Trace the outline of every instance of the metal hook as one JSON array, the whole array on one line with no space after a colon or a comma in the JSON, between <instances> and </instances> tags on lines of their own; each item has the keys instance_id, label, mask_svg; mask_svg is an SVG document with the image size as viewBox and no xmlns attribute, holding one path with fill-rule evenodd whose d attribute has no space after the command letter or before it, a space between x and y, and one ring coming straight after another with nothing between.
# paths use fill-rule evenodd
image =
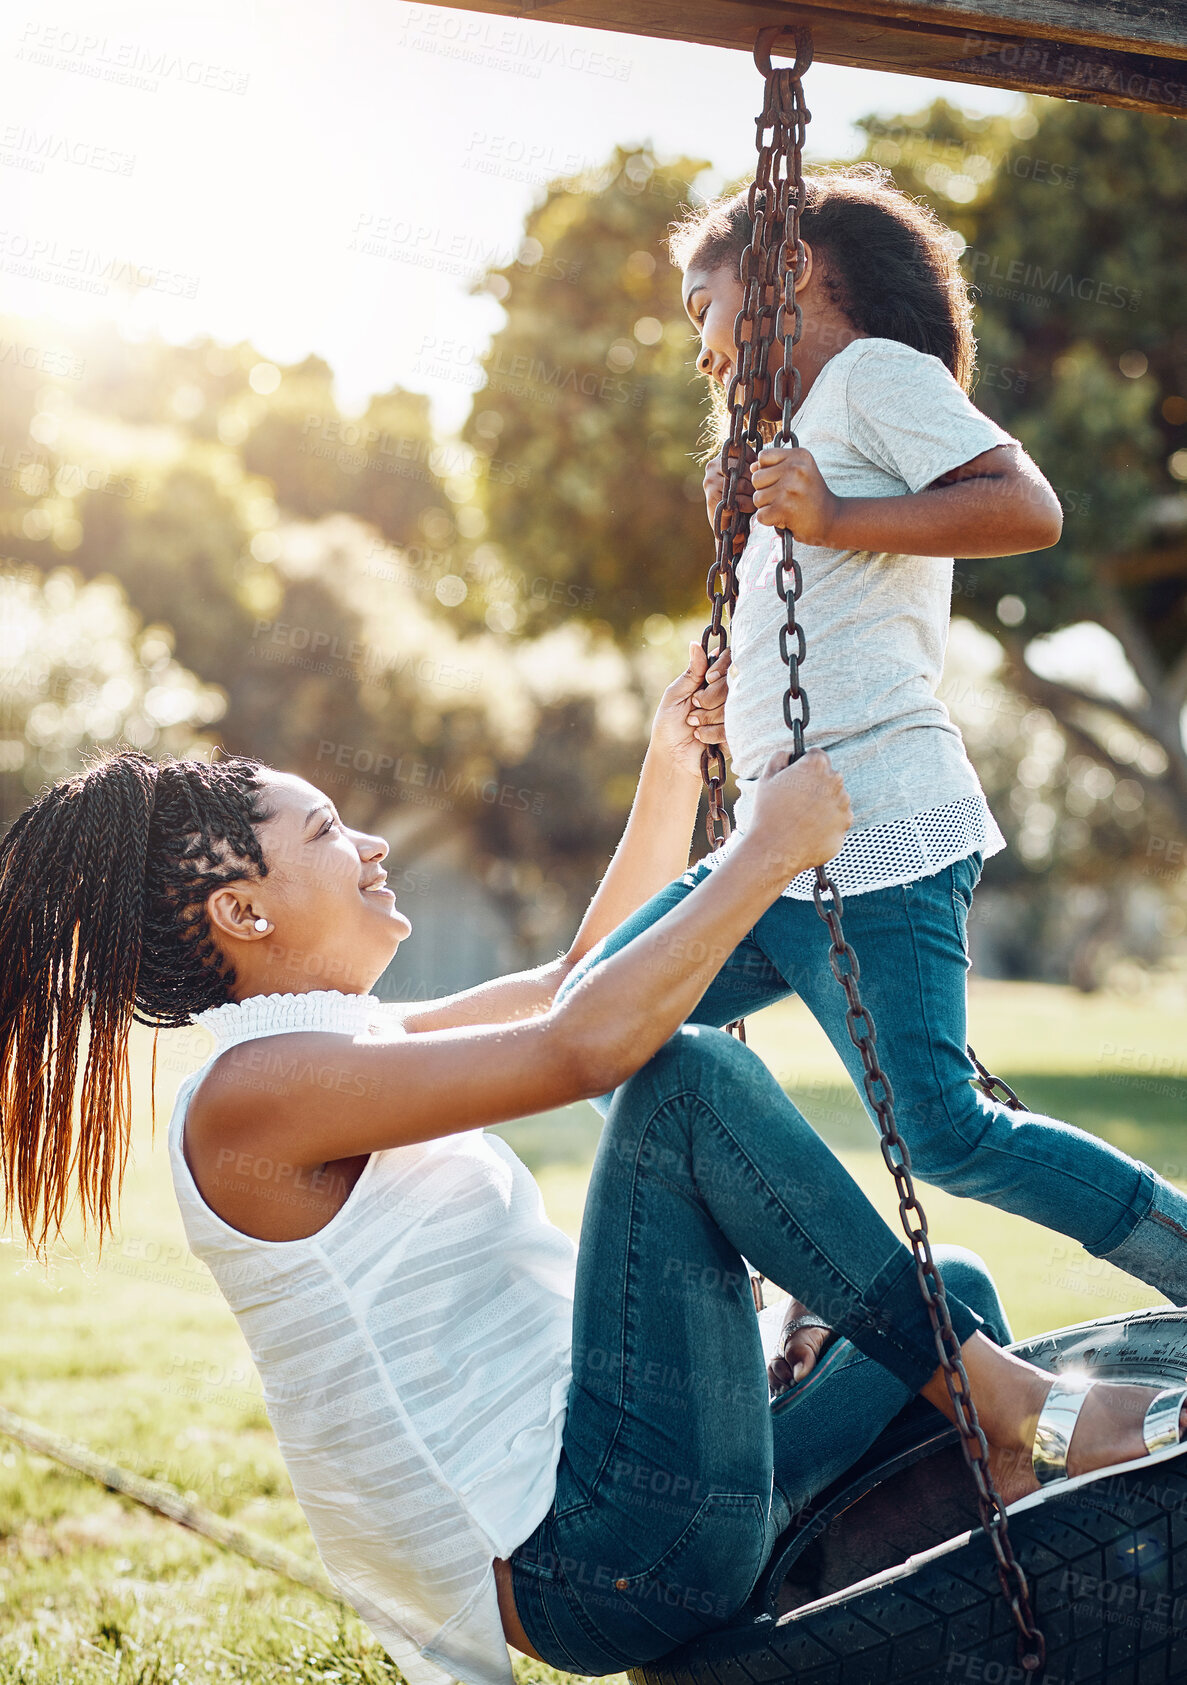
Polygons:
<instances>
[{"instance_id":1,"label":"metal hook","mask_svg":"<svg viewBox=\"0 0 1187 1685\"><path fill-rule=\"evenodd\" d=\"M805 24L768 26L757 33L754 50L754 60L759 71L767 80L772 76L774 68L771 62L771 48L780 36L789 35L794 36L796 55L794 62L789 68L792 77L798 79L808 70L813 60L813 46L811 29Z\"/></svg>"}]
</instances>

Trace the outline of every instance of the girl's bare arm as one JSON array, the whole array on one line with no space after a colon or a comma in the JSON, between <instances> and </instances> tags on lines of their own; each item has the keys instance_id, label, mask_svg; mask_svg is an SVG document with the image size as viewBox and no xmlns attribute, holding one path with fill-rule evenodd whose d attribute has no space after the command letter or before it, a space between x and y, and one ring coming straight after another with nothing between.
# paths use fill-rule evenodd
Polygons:
<instances>
[{"instance_id":1,"label":"girl's bare arm","mask_svg":"<svg viewBox=\"0 0 1187 1685\"><path fill-rule=\"evenodd\" d=\"M757 520L766 526L787 527L804 543L837 549L970 558L1020 554L1049 547L1060 540L1063 512L1054 492L1031 458L1017 445L998 445L950 471L920 492L888 497L838 497L829 490L809 450L769 448L761 452L751 475Z\"/></svg>"}]
</instances>

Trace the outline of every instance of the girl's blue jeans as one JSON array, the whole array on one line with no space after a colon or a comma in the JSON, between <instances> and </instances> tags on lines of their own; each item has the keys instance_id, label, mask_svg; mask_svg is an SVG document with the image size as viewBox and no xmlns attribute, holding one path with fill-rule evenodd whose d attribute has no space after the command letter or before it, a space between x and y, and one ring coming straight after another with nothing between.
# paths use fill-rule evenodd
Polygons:
<instances>
[{"instance_id":1,"label":"girl's blue jeans","mask_svg":"<svg viewBox=\"0 0 1187 1685\"><path fill-rule=\"evenodd\" d=\"M938 1356L910 1255L754 1054L718 1029L686 1025L611 1100L590 1183L578 1257L572 1381L553 1507L511 1559L515 1604L528 1637L543 1659L566 1672L600 1675L647 1662L728 1619L744 1605L780 1534L820 1491L854 1462L934 1371ZM743 1253L773 1281L793 1292L842 1334L811 1374L772 1403ZM954 1328L962 1344L980 1326L1001 1343L1010 1338L1003 1311L979 1259L941 1255Z\"/></svg>"},{"instance_id":2,"label":"girl's blue jeans","mask_svg":"<svg viewBox=\"0 0 1187 1685\"><path fill-rule=\"evenodd\" d=\"M1048 1116L1009 1109L970 1086L974 1071L966 1052L967 923L983 860L979 851L932 876L844 900L845 933L859 960L861 995L876 1025L878 1058L892 1085L896 1119L917 1176L953 1194L985 1201L1074 1238L1092 1253L1155 1287L1177 1305L1187 1304L1187 1197L1149 1168L1090 1134ZM873 1118L864 1088L861 1058L848 1032L845 997L828 964L830 937L813 903L780 897L725 962L688 1021L720 1026L791 994L799 994L828 1036ZM619 949L686 897L711 869L702 863L668 886L587 955L561 990L566 993L590 967Z\"/></svg>"}]
</instances>

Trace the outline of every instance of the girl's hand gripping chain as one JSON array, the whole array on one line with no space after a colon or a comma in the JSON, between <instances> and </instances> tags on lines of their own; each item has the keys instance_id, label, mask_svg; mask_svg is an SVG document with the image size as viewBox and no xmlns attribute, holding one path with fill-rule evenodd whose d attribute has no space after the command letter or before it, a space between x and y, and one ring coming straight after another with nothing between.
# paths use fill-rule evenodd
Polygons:
<instances>
[{"instance_id":1,"label":"girl's hand gripping chain","mask_svg":"<svg viewBox=\"0 0 1187 1685\"><path fill-rule=\"evenodd\" d=\"M829 489L811 453L805 448L766 447L759 454L751 475L756 518L762 525L789 529L801 543L818 546L831 546L841 502Z\"/></svg>"},{"instance_id":2,"label":"girl's hand gripping chain","mask_svg":"<svg viewBox=\"0 0 1187 1685\"><path fill-rule=\"evenodd\" d=\"M703 486L709 522L713 526L718 505L723 499L725 487L725 476L719 458L715 456L706 466L703 482ZM742 513L752 514L754 510L753 488L748 475L744 473L739 478L737 504Z\"/></svg>"}]
</instances>

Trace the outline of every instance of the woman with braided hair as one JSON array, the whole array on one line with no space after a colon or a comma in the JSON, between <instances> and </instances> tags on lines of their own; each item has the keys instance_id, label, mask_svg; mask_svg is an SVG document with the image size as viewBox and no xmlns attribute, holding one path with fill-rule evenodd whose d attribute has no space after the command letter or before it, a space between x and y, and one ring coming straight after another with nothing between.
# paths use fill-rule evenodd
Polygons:
<instances>
[{"instance_id":1,"label":"woman with braided hair","mask_svg":"<svg viewBox=\"0 0 1187 1685\"><path fill-rule=\"evenodd\" d=\"M506 1643L567 1671L601 1674L648 1662L741 1608L789 1517L850 1463L916 1392L952 1417L912 1259L754 1055L720 1031L684 1024L717 969L794 873L836 852L851 817L842 784L818 751L787 769L776 756L759 782L745 845L677 908L555 1002L579 959L686 861L697 804L700 742L718 740L725 679L694 646L688 669L663 695L625 836L568 952L558 961L421 1007L385 1007L369 992L411 927L385 884L385 841L346 827L326 796L301 779L238 757L211 765L116 752L38 796L0 844L0 1142L7 1208L39 1251L58 1234L74 1188L102 1235L112 1222L129 1139L129 1026L203 1024L215 1039L212 1055L180 1088L168 1136L174 1182L191 1249L209 1265L250 1346L293 1487L333 1580L414 1685L511 1685ZM999 1349L1009 1332L985 1268L967 1253L945 1261L952 1319L1006 1495L1034 1486L1024 1467L1051 1376ZM596 1160L580 1250L548 1222L527 1168L484 1126L615 1089ZM772 1404L742 1253L842 1335L811 1381ZM1151 1407L1151 1388L1098 1385L1088 1392L1071 1459L1085 1471L1177 1441L1182 1391Z\"/></svg>"},{"instance_id":2,"label":"woman with braided hair","mask_svg":"<svg viewBox=\"0 0 1187 1685\"><path fill-rule=\"evenodd\" d=\"M7 1217L15 1206L28 1241L40 1252L62 1223L76 1180L84 1219L95 1220L101 1237L111 1222L111 1195L123 1177L130 1121L128 1037L132 1020L160 1028L182 1026L228 998L226 978L220 972L203 901L215 887L267 869L256 828L266 816L255 768L246 761L158 763L143 755L127 752L48 792L17 819L4 840L0 940L5 965L0 990L4 1055L2 1132ZM87 1031L77 1140L70 1129L79 1044Z\"/></svg>"}]
</instances>

